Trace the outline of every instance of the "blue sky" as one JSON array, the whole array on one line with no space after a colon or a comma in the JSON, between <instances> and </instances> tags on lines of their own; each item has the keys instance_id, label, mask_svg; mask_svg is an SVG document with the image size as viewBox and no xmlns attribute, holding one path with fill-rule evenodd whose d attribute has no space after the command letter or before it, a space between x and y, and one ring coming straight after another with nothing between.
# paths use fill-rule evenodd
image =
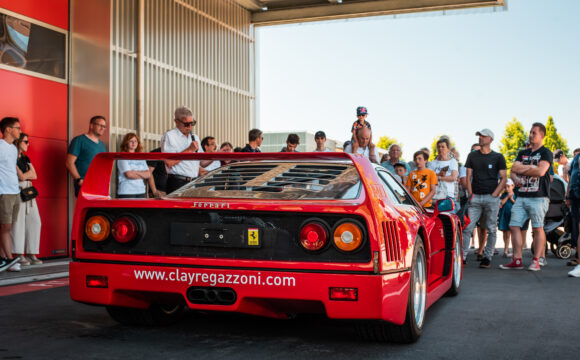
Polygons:
<instances>
[{"instance_id":1,"label":"blue sky","mask_svg":"<svg viewBox=\"0 0 580 360\"><path fill-rule=\"evenodd\" d=\"M433 13L395 18L383 17L265 27L258 29L259 91L259 127L265 131L308 131L325 130L328 137L343 141L349 138L349 131L358 105L368 106L374 141L384 134L396 138L403 144L403 157L409 161L413 152L423 146L429 146L435 137L441 134L449 134L464 156L472 143L478 141L474 131L484 128L491 128L497 135L492 147L497 150L507 122L516 116L527 130L534 121L545 122L550 114L572 149L580 146L580 24L577 19L580 9L580 0L509 0L507 11L471 10L445 15Z\"/></svg>"}]
</instances>

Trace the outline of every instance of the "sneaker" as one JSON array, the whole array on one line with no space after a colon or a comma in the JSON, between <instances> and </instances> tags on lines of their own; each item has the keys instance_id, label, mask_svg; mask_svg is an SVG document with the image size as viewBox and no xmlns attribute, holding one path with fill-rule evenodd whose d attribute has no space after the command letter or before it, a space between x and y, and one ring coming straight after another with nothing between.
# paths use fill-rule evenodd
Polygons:
<instances>
[{"instance_id":1,"label":"sneaker","mask_svg":"<svg viewBox=\"0 0 580 360\"><path fill-rule=\"evenodd\" d=\"M12 266L17 263L19 259L17 258L10 259L0 258L0 272L4 271L8 269Z\"/></svg>"},{"instance_id":2,"label":"sneaker","mask_svg":"<svg viewBox=\"0 0 580 360\"><path fill-rule=\"evenodd\" d=\"M575 277L580 278L580 265L577 265L572 271L568 272L568 276L571 277Z\"/></svg>"},{"instance_id":3,"label":"sneaker","mask_svg":"<svg viewBox=\"0 0 580 360\"><path fill-rule=\"evenodd\" d=\"M29 260L25 257L23 256L19 256L18 259L19 263L23 266L27 266L31 264Z\"/></svg>"},{"instance_id":4,"label":"sneaker","mask_svg":"<svg viewBox=\"0 0 580 360\"><path fill-rule=\"evenodd\" d=\"M481 260L479 267L482 268L490 268L491 262L491 260L489 258L485 257Z\"/></svg>"},{"instance_id":5,"label":"sneaker","mask_svg":"<svg viewBox=\"0 0 580 360\"><path fill-rule=\"evenodd\" d=\"M477 261L482 261L484 257L483 256L482 254L477 254Z\"/></svg>"},{"instance_id":6,"label":"sneaker","mask_svg":"<svg viewBox=\"0 0 580 360\"><path fill-rule=\"evenodd\" d=\"M30 257L30 263L33 265L38 265L43 264L43 261L39 259L35 256L34 255Z\"/></svg>"},{"instance_id":7,"label":"sneaker","mask_svg":"<svg viewBox=\"0 0 580 360\"><path fill-rule=\"evenodd\" d=\"M15 262L11 267L9 267L7 271L14 272L20 272L21 270L21 264L19 262Z\"/></svg>"},{"instance_id":8,"label":"sneaker","mask_svg":"<svg viewBox=\"0 0 580 360\"><path fill-rule=\"evenodd\" d=\"M527 270L532 271L539 271L541 270L540 266L539 261L538 259L534 258L531 263Z\"/></svg>"},{"instance_id":9,"label":"sneaker","mask_svg":"<svg viewBox=\"0 0 580 360\"><path fill-rule=\"evenodd\" d=\"M507 264L503 264L499 266L500 269L509 270L521 270L523 269L523 265L522 260L521 258L516 259L515 257L511 262Z\"/></svg>"},{"instance_id":10,"label":"sneaker","mask_svg":"<svg viewBox=\"0 0 580 360\"><path fill-rule=\"evenodd\" d=\"M547 261L545 257L541 257L539 260L539 265L541 266L545 266L547 265Z\"/></svg>"},{"instance_id":11,"label":"sneaker","mask_svg":"<svg viewBox=\"0 0 580 360\"><path fill-rule=\"evenodd\" d=\"M499 254L499 250L495 249L494 248L493 255L498 255Z\"/></svg>"}]
</instances>

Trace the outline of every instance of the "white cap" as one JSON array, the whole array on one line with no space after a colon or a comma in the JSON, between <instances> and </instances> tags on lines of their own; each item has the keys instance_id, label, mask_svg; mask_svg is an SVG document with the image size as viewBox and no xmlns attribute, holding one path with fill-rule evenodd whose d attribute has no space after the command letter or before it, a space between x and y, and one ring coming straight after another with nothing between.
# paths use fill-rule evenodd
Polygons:
<instances>
[{"instance_id":1,"label":"white cap","mask_svg":"<svg viewBox=\"0 0 580 360\"><path fill-rule=\"evenodd\" d=\"M507 185L513 186L514 184L511 178L508 178L507 181Z\"/></svg>"},{"instance_id":2,"label":"white cap","mask_svg":"<svg viewBox=\"0 0 580 360\"><path fill-rule=\"evenodd\" d=\"M477 131L475 135L478 136L488 136L494 139L494 134L491 130L486 128L487 129L480 130L482 131Z\"/></svg>"}]
</instances>

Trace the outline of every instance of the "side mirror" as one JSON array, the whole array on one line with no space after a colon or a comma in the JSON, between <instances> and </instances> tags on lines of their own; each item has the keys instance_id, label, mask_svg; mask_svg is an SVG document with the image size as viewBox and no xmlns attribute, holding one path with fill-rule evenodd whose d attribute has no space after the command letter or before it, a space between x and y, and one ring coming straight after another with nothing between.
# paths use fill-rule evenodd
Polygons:
<instances>
[{"instance_id":1,"label":"side mirror","mask_svg":"<svg viewBox=\"0 0 580 360\"><path fill-rule=\"evenodd\" d=\"M446 198L446 199L437 200L435 206L435 211L436 213L453 211L455 207L454 201L450 198Z\"/></svg>"}]
</instances>

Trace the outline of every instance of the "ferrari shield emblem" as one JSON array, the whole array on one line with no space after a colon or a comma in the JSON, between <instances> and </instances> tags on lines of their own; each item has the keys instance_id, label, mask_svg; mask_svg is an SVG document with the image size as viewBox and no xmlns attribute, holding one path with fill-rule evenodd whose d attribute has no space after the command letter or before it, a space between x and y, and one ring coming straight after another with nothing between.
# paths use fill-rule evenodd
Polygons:
<instances>
[{"instance_id":1,"label":"ferrari shield emblem","mask_svg":"<svg viewBox=\"0 0 580 360\"><path fill-rule=\"evenodd\" d=\"M251 246L258 246L260 245L259 240L259 229L255 228L249 228L248 231L248 245Z\"/></svg>"}]
</instances>

